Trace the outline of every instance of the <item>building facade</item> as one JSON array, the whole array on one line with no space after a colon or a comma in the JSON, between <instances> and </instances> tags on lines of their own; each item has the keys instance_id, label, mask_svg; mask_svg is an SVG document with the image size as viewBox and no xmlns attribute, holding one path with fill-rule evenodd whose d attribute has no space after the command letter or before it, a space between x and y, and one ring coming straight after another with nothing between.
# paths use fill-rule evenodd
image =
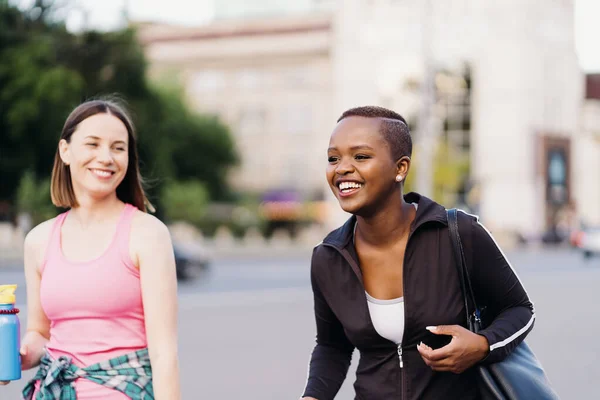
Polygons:
<instances>
[{"instance_id":1,"label":"building facade","mask_svg":"<svg viewBox=\"0 0 600 400\"><path fill-rule=\"evenodd\" d=\"M280 18L284 16L303 14L326 11L331 11L334 4L334 0L296 0L292 1L286 0L259 0L255 1L237 0L219 0L214 2L214 11L213 18L215 21L228 20L247 20L253 18L262 18L269 17Z\"/></svg>"},{"instance_id":2,"label":"building facade","mask_svg":"<svg viewBox=\"0 0 600 400\"><path fill-rule=\"evenodd\" d=\"M332 202L330 224L332 228L348 216L338 211L324 181L325 153L328 137L339 114L349 107L374 103L400 111L414 125L415 161L430 160L434 148L441 141L457 151L469 153L470 162L468 187L476 194L473 207L492 230L536 236L550 229L559 210L570 205L583 218L598 220L599 203L587 194L600 190L600 182L574 172L596 156L599 144L582 124L597 112L594 104L584 103L584 79L575 53L573 0L527 0L521 1L459 0L415 2L376 0L303 1L302 11L284 7L283 2L260 0L247 11L233 0L223 2L214 23L196 28L153 25L140 26L140 37L150 60L153 77L175 72L183 81L191 104L200 111L218 114L232 127L242 158L241 167L231 175L231 182L237 189L257 192L282 187L301 190L307 198L324 196ZM419 190L431 196L430 185L420 186ZM420 175L427 168L422 161Z\"/></svg>"},{"instance_id":3,"label":"building facade","mask_svg":"<svg viewBox=\"0 0 600 400\"><path fill-rule=\"evenodd\" d=\"M576 155L573 178L576 193L580 194L576 199L579 219L585 224L595 226L600 226L600 104L600 73L587 75L586 80L586 90L584 103L581 112L581 126L579 131L580 139L576 141L574 151Z\"/></svg>"},{"instance_id":4,"label":"building facade","mask_svg":"<svg viewBox=\"0 0 600 400\"><path fill-rule=\"evenodd\" d=\"M258 193L273 189L298 190L308 199L322 197L323 166L326 159L325 144L331 124L332 107L331 56L331 20L329 15L291 16L265 20L256 18L249 21L224 21L196 29L152 26L140 28L140 36L151 62L151 74L157 79L175 74L184 86L191 105L199 111L217 115L232 128L241 158L241 166L231 174L230 181L237 190Z\"/></svg>"}]
</instances>

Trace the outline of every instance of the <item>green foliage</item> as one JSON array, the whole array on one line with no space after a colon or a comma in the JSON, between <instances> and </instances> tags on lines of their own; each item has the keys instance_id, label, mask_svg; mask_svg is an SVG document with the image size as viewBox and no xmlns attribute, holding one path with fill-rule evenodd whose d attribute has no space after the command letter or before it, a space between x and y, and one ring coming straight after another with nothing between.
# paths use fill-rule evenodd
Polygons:
<instances>
[{"instance_id":1,"label":"green foliage","mask_svg":"<svg viewBox=\"0 0 600 400\"><path fill-rule=\"evenodd\" d=\"M170 182L163 187L161 203L163 204L165 217L171 222L180 221L186 221L196 225L200 225L204 217L209 198L208 192L203 184L198 181L189 181L185 182Z\"/></svg>"},{"instance_id":2,"label":"green foliage","mask_svg":"<svg viewBox=\"0 0 600 400\"><path fill-rule=\"evenodd\" d=\"M51 35L62 36L64 32L52 25L45 25L44 19L47 13L37 13L37 19L8 6L6 1L1 1L0 7L0 76L0 200L12 198L24 170L31 170L41 177L48 174L50 168L58 134L70 107L78 102L83 82L77 71L68 68L57 60L57 55L52 44L57 40Z\"/></svg>"},{"instance_id":3,"label":"green foliage","mask_svg":"<svg viewBox=\"0 0 600 400\"><path fill-rule=\"evenodd\" d=\"M116 93L129 104L138 132L142 173L148 178L150 198L157 206L160 215L163 188L166 182L196 180L204 185L211 199L225 199L228 195L225 177L228 168L236 162L237 157L229 130L215 118L195 114L184 103L183 91L178 88L160 88L149 85L146 76L146 62L141 45L137 42L134 29L127 29L106 33L91 31L75 34L67 31L53 1L37 0L29 10L20 11L6 0L0 0L0 202L16 202L16 190L25 171L29 170L42 181L49 177L62 125L71 110L84 100Z\"/></svg>"},{"instance_id":4,"label":"green foliage","mask_svg":"<svg viewBox=\"0 0 600 400\"><path fill-rule=\"evenodd\" d=\"M151 177L161 177L156 183L159 189L164 179L198 180L204 183L212 199L222 200L228 197L228 190L225 179L228 168L238 161L229 129L216 118L194 114L185 105L183 91L178 86L151 87L152 99L140 105L139 112L138 126L140 133L140 149L143 159L152 160L152 164L144 167L145 174Z\"/></svg>"},{"instance_id":5,"label":"green foliage","mask_svg":"<svg viewBox=\"0 0 600 400\"><path fill-rule=\"evenodd\" d=\"M448 205L455 204L456 198L456 194L459 190L463 181L469 174L470 162L467 154L460 154L444 143L439 143L436 149L433 170L433 199L443 204ZM416 176L419 167L418 160L418 149L413 154L414 156L408 178L404 186L404 192L407 193L415 190L413 177Z\"/></svg>"},{"instance_id":6,"label":"green foliage","mask_svg":"<svg viewBox=\"0 0 600 400\"><path fill-rule=\"evenodd\" d=\"M464 179L468 176L470 166L468 154L459 154L444 143L438 146L436 154L436 163L434 167L434 193L435 199L439 199L442 204L456 204L456 195L459 190Z\"/></svg>"},{"instance_id":7,"label":"green foliage","mask_svg":"<svg viewBox=\"0 0 600 400\"><path fill-rule=\"evenodd\" d=\"M23 174L17 190L17 204L18 210L22 213L26 213L30 215L34 226L45 220L52 218L57 215L57 210L50 201L50 181L46 179L37 182L34 172L28 171Z\"/></svg>"},{"instance_id":8,"label":"green foliage","mask_svg":"<svg viewBox=\"0 0 600 400\"><path fill-rule=\"evenodd\" d=\"M229 203L209 203L208 192L203 184L193 180L184 182L171 182L164 185L162 192L162 200L165 216L168 222L175 222L182 221L190 223L202 232L206 237L213 237L219 227L227 227L235 238L243 237L250 227L261 229L263 222L260 218L257 210L245 205L236 205Z\"/></svg>"},{"instance_id":9,"label":"green foliage","mask_svg":"<svg viewBox=\"0 0 600 400\"><path fill-rule=\"evenodd\" d=\"M263 230L264 221L260 217L258 210L247 205L239 205L228 203L211 203L207 208L205 214L196 226L205 236L210 237L214 236L218 228L223 227L227 228L235 238L240 238L244 236L249 228L256 228L260 231Z\"/></svg>"}]
</instances>

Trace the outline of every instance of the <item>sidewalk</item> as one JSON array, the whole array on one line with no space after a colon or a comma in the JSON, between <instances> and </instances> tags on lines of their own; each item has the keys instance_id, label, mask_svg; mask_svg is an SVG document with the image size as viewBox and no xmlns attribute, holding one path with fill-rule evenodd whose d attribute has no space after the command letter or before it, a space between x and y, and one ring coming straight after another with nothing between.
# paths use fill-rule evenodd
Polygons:
<instances>
[{"instance_id":1,"label":"sidewalk","mask_svg":"<svg viewBox=\"0 0 600 400\"><path fill-rule=\"evenodd\" d=\"M218 235L213 238L205 238L182 231L176 227L170 227L174 245L180 249L190 254L196 254L203 258L207 258L215 260L242 260L247 258L260 259L310 257L312 250L322 239L326 235L318 231L306 231L295 240L286 235L276 235L270 239L265 239L257 235L250 235L241 239L236 239L229 234ZM23 258L22 246L16 246L10 247L0 246L0 268L22 268ZM495 238L504 251L510 251L518 248L530 250L547 247L540 243L530 242L523 246L518 244L513 236L496 233Z\"/></svg>"},{"instance_id":2,"label":"sidewalk","mask_svg":"<svg viewBox=\"0 0 600 400\"><path fill-rule=\"evenodd\" d=\"M293 258L305 256L310 257L313 248L317 243L310 245L298 242L283 243L269 243L250 245L239 243L220 245L205 242L204 244L192 244L196 249L191 252L197 251L208 255L209 259L218 260L226 259L229 260L241 260L249 258L254 259ZM22 250L8 249L0 248L0 269L6 268L19 269L23 267L23 259ZM183 245L189 247L189 243Z\"/></svg>"},{"instance_id":3,"label":"sidewalk","mask_svg":"<svg viewBox=\"0 0 600 400\"><path fill-rule=\"evenodd\" d=\"M189 225L184 223L178 223L169 226L174 246L190 254L198 254L201 258L218 259L238 259L251 258L256 259L267 258L292 257L302 256L306 254L310 256L313 247L317 245L326 233L318 229L304 229L295 240L283 232L276 232L271 239L265 239L257 231L249 231L244 238L235 238L227 229L220 229L213 238L205 238ZM23 262L23 238L10 226L6 224L0 226L0 268L22 268Z\"/></svg>"}]
</instances>

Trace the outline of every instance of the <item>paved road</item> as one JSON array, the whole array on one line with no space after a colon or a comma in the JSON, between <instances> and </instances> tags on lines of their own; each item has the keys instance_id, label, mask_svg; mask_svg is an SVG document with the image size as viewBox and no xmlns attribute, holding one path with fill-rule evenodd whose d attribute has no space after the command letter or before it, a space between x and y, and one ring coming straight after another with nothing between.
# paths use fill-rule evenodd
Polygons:
<instances>
[{"instance_id":1,"label":"paved road","mask_svg":"<svg viewBox=\"0 0 600 400\"><path fill-rule=\"evenodd\" d=\"M314 325L308 275L309 252L287 258L238 259L220 260L213 265L212 271L193 282L180 285L180 335L183 399L262 400L298 399L304 384L308 358L314 342ZM584 262L579 254L564 250L519 252L508 254L536 305L538 321L528 341L544 365L562 399L594 398L596 391L596 381L600 375L600 365L595 361L600 355L600 342L596 338L600 326L596 294L600 285L600 259ZM17 400L22 381L0 389L0 400ZM0 270L0 283L24 282L20 270ZM352 369L337 399L352 399ZM20 289L19 299L24 302L24 291Z\"/></svg>"}]
</instances>

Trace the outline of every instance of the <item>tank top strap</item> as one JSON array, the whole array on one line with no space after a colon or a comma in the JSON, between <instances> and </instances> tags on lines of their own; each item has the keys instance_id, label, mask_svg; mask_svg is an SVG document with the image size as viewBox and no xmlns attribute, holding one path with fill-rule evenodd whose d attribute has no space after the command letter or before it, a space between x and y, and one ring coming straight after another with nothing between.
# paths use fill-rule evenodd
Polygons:
<instances>
[{"instance_id":1,"label":"tank top strap","mask_svg":"<svg viewBox=\"0 0 600 400\"><path fill-rule=\"evenodd\" d=\"M125 207L118 223L117 228L115 242L119 251L121 259L126 263L128 267L135 269L135 266L130 256L130 237L133 217L138 209L133 205L126 203Z\"/></svg>"},{"instance_id":2,"label":"tank top strap","mask_svg":"<svg viewBox=\"0 0 600 400\"><path fill-rule=\"evenodd\" d=\"M59 214L55 219L52 225L51 231L46 248L44 253L44 257L42 263L40 267L40 274L44 271L46 265L49 259L54 258L61 250L61 228L69 212L70 211L66 211L66 212Z\"/></svg>"}]
</instances>

